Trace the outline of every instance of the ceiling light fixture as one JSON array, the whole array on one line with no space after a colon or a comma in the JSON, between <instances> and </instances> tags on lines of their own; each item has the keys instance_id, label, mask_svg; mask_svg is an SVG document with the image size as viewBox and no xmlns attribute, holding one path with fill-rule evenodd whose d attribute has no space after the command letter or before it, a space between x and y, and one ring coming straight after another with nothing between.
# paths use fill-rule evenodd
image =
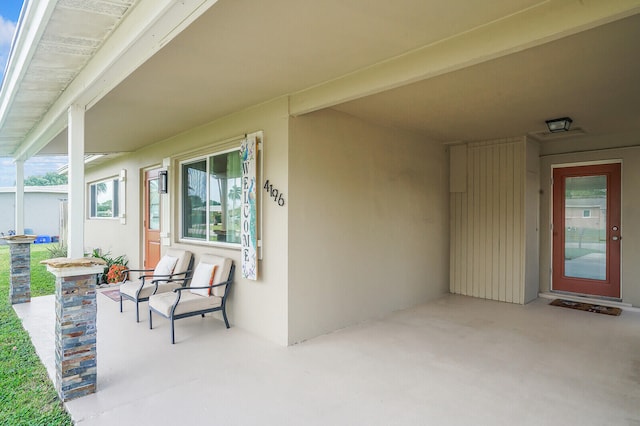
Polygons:
<instances>
[{"instance_id":1,"label":"ceiling light fixture","mask_svg":"<svg viewBox=\"0 0 640 426\"><path fill-rule=\"evenodd\" d=\"M564 132L569 131L572 121L572 119L568 117L561 118L554 119L546 120L546 124L548 128L551 133Z\"/></svg>"}]
</instances>

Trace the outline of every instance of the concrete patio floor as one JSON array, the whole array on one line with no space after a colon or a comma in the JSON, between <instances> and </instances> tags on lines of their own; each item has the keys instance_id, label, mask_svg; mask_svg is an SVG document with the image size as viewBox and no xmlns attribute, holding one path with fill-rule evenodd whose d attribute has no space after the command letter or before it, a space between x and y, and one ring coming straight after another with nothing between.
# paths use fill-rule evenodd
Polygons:
<instances>
[{"instance_id":1,"label":"concrete patio floor","mask_svg":"<svg viewBox=\"0 0 640 426\"><path fill-rule=\"evenodd\" d=\"M169 322L154 316L154 330L149 330L145 303L141 312L142 321L136 324L133 304L125 302L125 313L119 314L118 303L98 294L98 392L65 404L77 425L496 425L640 425L640 313L627 311L616 317L551 306L543 298L522 306L451 295L423 305L328 334L291 347L281 347L238 328L225 329L223 322L209 316L188 318L176 322L176 345L169 344ZM31 303L14 306L51 376L54 370L54 297L34 297Z\"/></svg>"}]
</instances>

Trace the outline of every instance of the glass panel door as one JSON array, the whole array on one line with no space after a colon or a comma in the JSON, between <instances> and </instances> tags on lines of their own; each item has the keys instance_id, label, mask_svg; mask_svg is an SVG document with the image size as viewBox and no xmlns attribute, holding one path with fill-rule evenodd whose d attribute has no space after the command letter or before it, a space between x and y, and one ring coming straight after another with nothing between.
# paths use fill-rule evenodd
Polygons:
<instances>
[{"instance_id":1,"label":"glass panel door","mask_svg":"<svg viewBox=\"0 0 640 426\"><path fill-rule=\"evenodd\" d=\"M621 241L620 218L620 185L621 165L618 163L558 168L553 169L553 257L552 289L557 291L620 298L620 259Z\"/></svg>"}]
</instances>

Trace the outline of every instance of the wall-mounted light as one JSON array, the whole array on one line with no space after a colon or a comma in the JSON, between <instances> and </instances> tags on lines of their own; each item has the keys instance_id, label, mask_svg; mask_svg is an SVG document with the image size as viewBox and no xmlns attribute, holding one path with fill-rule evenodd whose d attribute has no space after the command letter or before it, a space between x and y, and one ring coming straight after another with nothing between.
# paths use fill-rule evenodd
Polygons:
<instances>
[{"instance_id":1,"label":"wall-mounted light","mask_svg":"<svg viewBox=\"0 0 640 426\"><path fill-rule=\"evenodd\" d=\"M569 131L572 121L572 119L568 117L561 118L554 119L546 120L546 124L548 128L551 133L562 132Z\"/></svg>"},{"instance_id":2,"label":"wall-mounted light","mask_svg":"<svg viewBox=\"0 0 640 426\"><path fill-rule=\"evenodd\" d=\"M161 170L159 173L159 181L158 192L161 194L167 194L168 192L168 171L166 170Z\"/></svg>"}]
</instances>

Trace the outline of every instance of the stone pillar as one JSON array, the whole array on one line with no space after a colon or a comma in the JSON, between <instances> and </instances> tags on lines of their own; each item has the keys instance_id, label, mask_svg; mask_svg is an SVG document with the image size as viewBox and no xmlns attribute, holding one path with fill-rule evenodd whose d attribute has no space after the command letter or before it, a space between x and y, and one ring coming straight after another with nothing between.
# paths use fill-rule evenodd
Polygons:
<instances>
[{"instance_id":1,"label":"stone pillar","mask_svg":"<svg viewBox=\"0 0 640 426\"><path fill-rule=\"evenodd\" d=\"M97 314L96 289L96 275L103 272L105 262L99 259L90 258L74 259L59 258L43 261L47 266L48 271L56 276L55 304L56 314L55 334L56 368L56 389L62 401L67 401L96 392L97 374L97 354L96 350L97 332L96 324Z\"/></svg>"},{"instance_id":2,"label":"stone pillar","mask_svg":"<svg viewBox=\"0 0 640 426\"><path fill-rule=\"evenodd\" d=\"M31 273L30 268L30 249L31 245L35 239L35 236L15 235L2 238L9 244L10 256L10 275L9 279L10 283L9 295L10 303L15 304L30 302L31 297L30 284Z\"/></svg>"}]
</instances>

